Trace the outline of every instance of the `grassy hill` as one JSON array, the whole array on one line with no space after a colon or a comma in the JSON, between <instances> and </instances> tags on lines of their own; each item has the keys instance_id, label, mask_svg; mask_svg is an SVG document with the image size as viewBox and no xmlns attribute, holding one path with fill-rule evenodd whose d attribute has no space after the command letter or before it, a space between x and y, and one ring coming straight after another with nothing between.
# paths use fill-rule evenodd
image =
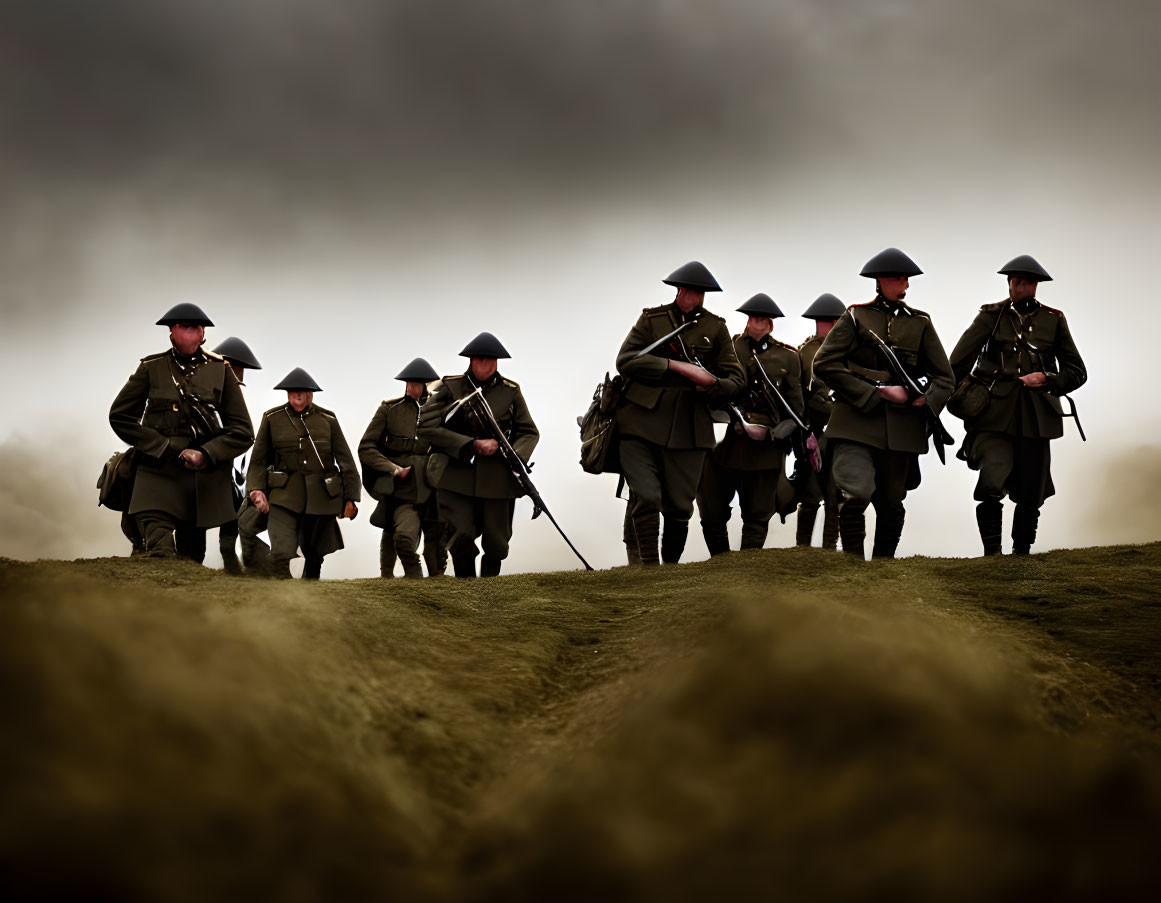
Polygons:
<instances>
[{"instance_id":1,"label":"grassy hill","mask_svg":"<svg viewBox=\"0 0 1161 903\"><path fill-rule=\"evenodd\" d=\"M273 582L236 579L189 564L125 559L0 564L0 897L10 899L154 900L646 900L759 899L815 900L1154 899L1161 821L1161 543L983 560L911 559L863 564L820 550L761 550L679 567L501 577L491 580Z\"/></svg>"}]
</instances>

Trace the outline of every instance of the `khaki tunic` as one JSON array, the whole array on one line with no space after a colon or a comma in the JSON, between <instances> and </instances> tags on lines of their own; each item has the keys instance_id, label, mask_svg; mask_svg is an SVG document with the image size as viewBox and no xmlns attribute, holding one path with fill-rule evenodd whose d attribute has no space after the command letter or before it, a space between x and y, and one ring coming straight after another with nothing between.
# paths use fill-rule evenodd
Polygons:
<instances>
[{"instance_id":1,"label":"khaki tunic","mask_svg":"<svg viewBox=\"0 0 1161 903\"><path fill-rule=\"evenodd\" d=\"M715 443L711 408L722 405L742 390L746 377L723 319L699 306L686 315L673 303L654 308L645 309L622 344L617 359L617 371L628 380L617 415L617 425L620 436L641 439L667 449L711 449ZM696 319L697 325L687 328L680 337L686 345L719 380L712 386L703 389L668 369L668 360L686 360L674 346L659 348L650 354L634 357L638 352L670 332L687 319Z\"/></svg>"},{"instance_id":2,"label":"khaki tunic","mask_svg":"<svg viewBox=\"0 0 1161 903\"><path fill-rule=\"evenodd\" d=\"M474 427L462 409L449 422L444 424L444 412L455 402L476 389L476 383L466 375L445 376L421 410L417 438L419 442L428 444L432 450L427 463L426 476L431 485L441 491L449 491L482 499L512 499L523 494L499 451L490 456L475 456L473 440L491 438L491 433ZM527 463L539 440L539 433L517 383L502 377L498 373L486 382L483 394L500 426L519 457Z\"/></svg>"},{"instance_id":3,"label":"khaki tunic","mask_svg":"<svg viewBox=\"0 0 1161 903\"><path fill-rule=\"evenodd\" d=\"M973 322L954 348L950 359L957 382L969 374L980 359L974 373L989 387L991 400L980 415L964 421L968 433L995 432L1028 438L1056 439L1063 435L1062 407L1059 397L1080 387L1087 379L1086 369L1073 340L1064 314L1033 300L1030 312L1021 317L1009 301L983 305ZM1028 388L1020 381L1019 376L1045 371L1048 384L1039 388Z\"/></svg>"},{"instance_id":4,"label":"khaki tunic","mask_svg":"<svg viewBox=\"0 0 1161 903\"><path fill-rule=\"evenodd\" d=\"M171 350L144 358L115 399L109 413L109 422L117 436L141 452L128 512L131 516L148 511L160 511L181 522L208 529L235 519L230 473L234 458L248 451L255 436L242 393L233 372L222 358L202 349L187 358ZM211 439L196 444L173 379L177 378L183 386L188 397L195 397L218 411L222 430ZM177 455L190 447L206 453L208 467L197 471L186 468Z\"/></svg>"},{"instance_id":5,"label":"khaki tunic","mask_svg":"<svg viewBox=\"0 0 1161 903\"><path fill-rule=\"evenodd\" d=\"M871 302L852 306L841 316L822 344L813 362L813 373L833 390L834 404L826 430L827 440L849 440L877 449L923 454L928 450L926 414L908 402L904 404L889 403L882 398L876 384L896 385L899 381L885 364L880 346L864 331L871 328L890 345L914 379L927 378L926 402L936 414L942 410L954 387L953 375L944 350L928 314L903 304L891 305L880 297Z\"/></svg>"},{"instance_id":6,"label":"khaki tunic","mask_svg":"<svg viewBox=\"0 0 1161 903\"><path fill-rule=\"evenodd\" d=\"M755 354L768 378L776 385L798 417L804 419L804 411L801 366L796 349L769 337L755 344L745 333L732 338L736 354L745 373L747 390L738 397L737 404L749 422L771 427L791 416L781 409L771 413L764 402ZM782 468L791 442L767 437L759 441L748 438L737 425L731 425L723 439L714 449L710 457L718 465L737 470L762 470Z\"/></svg>"},{"instance_id":7,"label":"khaki tunic","mask_svg":"<svg viewBox=\"0 0 1161 903\"><path fill-rule=\"evenodd\" d=\"M406 396L382 402L369 424L359 444L358 452L363 471L363 484L371 495L381 503L376 510L389 509L396 503L421 505L427 501L432 491L427 479L427 456L430 450L427 443L417 438L421 406L418 400ZM413 468L407 478L401 483L396 480L394 475L407 467Z\"/></svg>"},{"instance_id":8,"label":"khaki tunic","mask_svg":"<svg viewBox=\"0 0 1161 903\"><path fill-rule=\"evenodd\" d=\"M341 516L347 501L358 501L361 496L359 470L333 412L312 404L299 415L289 404L265 412L260 423L247 476L247 494L259 490L265 493L270 504L298 514ZM306 437L309 431L318 455Z\"/></svg>"}]
</instances>

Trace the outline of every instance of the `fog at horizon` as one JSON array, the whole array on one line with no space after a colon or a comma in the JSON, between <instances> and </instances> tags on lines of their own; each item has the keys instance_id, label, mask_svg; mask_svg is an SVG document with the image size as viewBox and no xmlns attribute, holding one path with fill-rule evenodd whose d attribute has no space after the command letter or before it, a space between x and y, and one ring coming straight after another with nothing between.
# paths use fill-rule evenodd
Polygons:
<instances>
[{"instance_id":1,"label":"fog at horizon","mask_svg":"<svg viewBox=\"0 0 1161 903\"><path fill-rule=\"evenodd\" d=\"M733 310L756 291L768 292L786 313L773 334L796 346L814 327L796 316L824 290L852 303L870 300L874 285L856 274L884 246L902 247L926 272L912 281L908 302L930 314L948 352L981 305L1005 297L1000 265L1030 252L1056 277L1037 296L1065 312L1090 376L1075 398L1089 441L1082 444L1071 421L1052 449L1057 496L1046 502L1035 549L1161 539L1161 417L1151 395L1153 308L1149 275L1161 240L1157 32L1161 14L1148 4L888 2L643 2L636 5L492 2L313 4L114 0L97 11L80 2L0 5L0 303L3 307L4 428L0 433L0 555L25 558L128 554L115 513L96 508L95 478L104 459L123 446L107 425L108 406L141 357L168 347L167 330L152 324L173 303L195 301L214 319L207 348L234 334L249 342L265 369L247 373L246 398L253 421L286 398L270 388L292 367L304 366L324 388L315 401L335 411L353 450L380 400L402 393L392 376L415 355L447 374L464 370L458 350L481 329L494 332L514 355L499 370L520 383L542 434L533 475L557 519L596 568L625 563L615 478L580 471L576 422L640 310L673 299L661 278L689 259L703 260L726 289L705 301L737 333L745 320ZM911 495L899 555L979 555L970 470L950 456L943 468L932 453L922 458L923 484ZM561 538L519 501L507 573L577 567ZM358 520L341 522L347 549L326 558L324 577L376 576L379 532L366 523L375 502L364 497ZM767 546L793 545L794 525L773 520ZM706 557L695 511L684 561ZM219 567L213 530L206 564ZM943 415L958 444L963 424Z\"/></svg>"}]
</instances>

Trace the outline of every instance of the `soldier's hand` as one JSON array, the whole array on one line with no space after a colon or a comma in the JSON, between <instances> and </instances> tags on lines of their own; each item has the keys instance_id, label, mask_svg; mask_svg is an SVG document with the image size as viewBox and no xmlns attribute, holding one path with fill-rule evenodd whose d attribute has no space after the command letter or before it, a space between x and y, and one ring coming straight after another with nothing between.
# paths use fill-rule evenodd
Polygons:
<instances>
[{"instance_id":1,"label":"soldier's hand","mask_svg":"<svg viewBox=\"0 0 1161 903\"><path fill-rule=\"evenodd\" d=\"M766 438L768 433L768 429L765 425L748 423L743 425L743 429L747 437L756 441L760 441Z\"/></svg>"},{"instance_id":2,"label":"soldier's hand","mask_svg":"<svg viewBox=\"0 0 1161 903\"><path fill-rule=\"evenodd\" d=\"M1036 372L1019 377L1021 382L1027 387L1032 388L1041 387L1047 384L1046 374L1042 372Z\"/></svg>"},{"instance_id":3,"label":"soldier's hand","mask_svg":"<svg viewBox=\"0 0 1161 903\"><path fill-rule=\"evenodd\" d=\"M670 369L699 386L708 387L717 382L717 378L702 367L683 361L671 360L667 363Z\"/></svg>"},{"instance_id":4,"label":"soldier's hand","mask_svg":"<svg viewBox=\"0 0 1161 903\"><path fill-rule=\"evenodd\" d=\"M499 445L498 441L494 439L478 439L474 441L474 448L477 455L490 456L494 454L498 451Z\"/></svg>"},{"instance_id":5,"label":"soldier's hand","mask_svg":"<svg viewBox=\"0 0 1161 903\"><path fill-rule=\"evenodd\" d=\"M357 505L352 501L347 501L344 508L343 517L349 519L354 519L358 512Z\"/></svg>"},{"instance_id":6,"label":"soldier's hand","mask_svg":"<svg viewBox=\"0 0 1161 903\"><path fill-rule=\"evenodd\" d=\"M194 449L185 449L179 453L179 457L183 462L186 468L194 470L204 469L207 465L206 455L202 452Z\"/></svg>"},{"instance_id":7,"label":"soldier's hand","mask_svg":"<svg viewBox=\"0 0 1161 903\"><path fill-rule=\"evenodd\" d=\"M878 390L880 394L886 401L898 404L905 404L908 399L908 392L903 386L893 385L891 386L880 386Z\"/></svg>"},{"instance_id":8,"label":"soldier's hand","mask_svg":"<svg viewBox=\"0 0 1161 903\"><path fill-rule=\"evenodd\" d=\"M269 514L269 504L265 493L260 490L255 490L249 494L249 499L260 513L265 514Z\"/></svg>"},{"instance_id":9,"label":"soldier's hand","mask_svg":"<svg viewBox=\"0 0 1161 903\"><path fill-rule=\"evenodd\" d=\"M409 466L401 469L397 471L394 475L395 479L401 481L406 479L409 475L413 467Z\"/></svg>"},{"instance_id":10,"label":"soldier's hand","mask_svg":"<svg viewBox=\"0 0 1161 903\"><path fill-rule=\"evenodd\" d=\"M920 396L912 402L912 406L918 407L923 406L926 402L926 396Z\"/></svg>"}]
</instances>

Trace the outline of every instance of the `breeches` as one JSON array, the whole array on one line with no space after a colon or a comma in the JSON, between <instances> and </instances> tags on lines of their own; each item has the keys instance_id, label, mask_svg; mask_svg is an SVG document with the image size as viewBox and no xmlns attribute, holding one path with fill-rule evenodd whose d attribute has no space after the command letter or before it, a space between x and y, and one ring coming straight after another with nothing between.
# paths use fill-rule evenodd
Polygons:
<instances>
[{"instance_id":1,"label":"breeches","mask_svg":"<svg viewBox=\"0 0 1161 903\"><path fill-rule=\"evenodd\" d=\"M1017 437L995 432L982 432L972 437L968 457L970 466L980 471L973 497L978 501L1000 501L1006 494L1018 505L1040 508L1046 498L1054 494L1050 471L1050 439Z\"/></svg>"},{"instance_id":2,"label":"breeches","mask_svg":"<svg viewBox=\"0 0 1161 903\"><path fill-rule=\"evenodd\" d=\"M318 515L300 514L272 504L268 516L268 530L271 548L271 559L281 562L296 558L300 547L305 558L309 560L321 560L325 555L344 547L337 519L334 515Z\"/></svg>"},{"instance_id":3,"label":"breeches","mask_svg":"<svg viewBox=\"0 0 1161 903\"><path fill-rule=\"evenodd\" d=\"M512 529L515 499L490 499L464 495L456 492L441 489L438 494L440 518L449 525L451 532L449 550L455 559L475 558L479 550L476 545L477 536L481 539L482 552L489 558L500 560L507 558Z\"/></svg>"},{"instance_id":4,"label":"breeches","mask_svg":"<svg viewBox=\"0 0 1161 903\"><path fill-rule=\"evenodd\" d=\"M707 451L703 449L670 449L636 438L623 438L620 443L620 455L623 472L627 483L643 508L661 511L665 518L687 522L691 517L699 480Z\"/></svg>"}]
</instances>

